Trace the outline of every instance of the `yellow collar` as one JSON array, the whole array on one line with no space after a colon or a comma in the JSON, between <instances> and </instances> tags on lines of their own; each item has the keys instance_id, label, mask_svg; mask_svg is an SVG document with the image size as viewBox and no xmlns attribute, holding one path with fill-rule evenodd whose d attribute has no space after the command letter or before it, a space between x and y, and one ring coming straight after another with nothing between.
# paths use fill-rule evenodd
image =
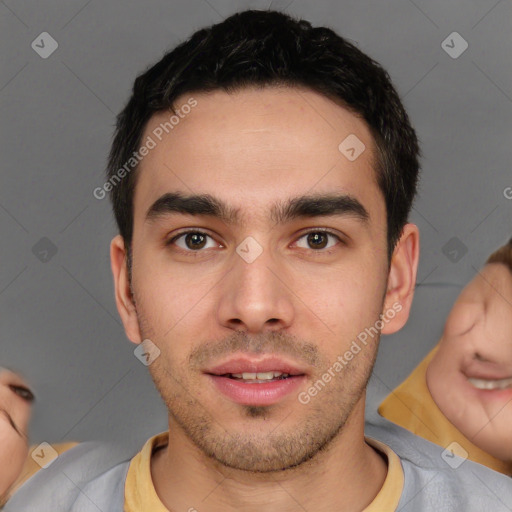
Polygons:
<instances>
[{"instance_id":1,"label":"yellow collar","mask_svg":"<svg viewBox=\"0 0 512 512\"><path fill-rule=\"evenodd\" d=\"M125 484L125 512L138 512L142 511L161 512L169 512L160 500L152 482L150 465L152 452L159 446L167 444L169 432L165 431L150 438L144 445L141 451L131 460ZM381 490L364 512L380 512L384 510L395 510L401 497L404 481L403 471L399 457L386 445L376 440L369 438L365 438L367 443L385 455L388 461L388 469L386 478Z\"/></svg>"}]
</instances>

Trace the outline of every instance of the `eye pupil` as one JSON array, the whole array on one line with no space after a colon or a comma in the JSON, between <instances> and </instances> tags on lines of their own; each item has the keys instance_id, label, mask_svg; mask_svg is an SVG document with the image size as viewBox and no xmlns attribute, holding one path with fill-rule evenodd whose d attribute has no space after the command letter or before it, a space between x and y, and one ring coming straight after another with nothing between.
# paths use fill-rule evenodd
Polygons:
<instances>
[{"instance_id":1,"label":"eye pupil","mask_svg":"<svg viewBox=\"0 0 512 512\"><path fill-rule=\"evenodd\" d=\"M190 233L186 235L186 242L188 247L197 249L203 247L205 243L206 238L203 234L199 233ZM190 247L189 242L193 241L191 246ZM195 243L195 242L199 240L199 243Z\"/></svg>"},{"instance_id":2,"label":"eye pupil","mask_svg":"<svg viewBox=\"0 0 512 512\"><path fill-rule=\"evenodd\" d=\"M311 243L317 248L322 248L326 247L327 237L325 233L315 232L317 233L310 233L308 236L308 242ZM318 244L319 239L322 238L323 236L323 243Z\"/></svg>"}]
</instances>

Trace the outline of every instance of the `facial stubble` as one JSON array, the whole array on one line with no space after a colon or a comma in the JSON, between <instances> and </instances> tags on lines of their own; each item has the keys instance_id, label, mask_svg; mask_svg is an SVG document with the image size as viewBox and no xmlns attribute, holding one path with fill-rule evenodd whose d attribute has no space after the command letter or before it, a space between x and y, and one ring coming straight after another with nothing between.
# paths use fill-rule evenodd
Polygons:
<instances>
[{"instance_id":1,"label":"facial stubble","mask_svg":"<svg viewBox=\"0 0 512 512\"><path fill-rule=\"evenodd\" d=\"M168 369L164 366L167 362L164 353L149 366L151 376L169 412L170 426L181 430L199 451L210 459L228 468L252 472L265 473L287 470L308 463L313 465L318 454L327 450L334 439L339 436L366 388L376 357L378 340L375 336L374 345L365 347L350 364L345 367L307 404L300 404L296 397L289 397L294 411L286 411L286 405L254 406L236 404L240 419L246 424L249 420L254 428L235 428L222 418L215 418L208 404L199 399L195 389L202 389L198 379L204 379L204 375L187 381L186 372L177 367ZM243 346L256 352L281 353L284 345L297 355L303 345L302 354L308 353L309 360L315 360L315 375L311 377L312 383L316 383L332 364L318 354L316 346L295 340L290 341L280 333L267 333L253 337ZM226 353L240 347L238 332L225 343L216 343L213 350L206 353ZM284 422L293 414L297 414L297 421L292 425ZM147 321L139 317L139 325L148 325ZM168 436L172 444L172 431ZM193 376L199 373L189 372Z\"/></svg>"}]
</instances>

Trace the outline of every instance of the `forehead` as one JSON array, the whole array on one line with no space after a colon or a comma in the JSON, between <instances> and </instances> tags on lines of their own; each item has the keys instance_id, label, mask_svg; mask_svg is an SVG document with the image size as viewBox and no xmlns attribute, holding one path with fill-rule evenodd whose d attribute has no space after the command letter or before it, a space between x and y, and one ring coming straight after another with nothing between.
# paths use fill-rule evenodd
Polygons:
<instances>
[{"instance_id":1,"label":"forehead","mask_svg":"<svg viewBox=\"0 0 512 512\"><path fill-rule=\"evenodd\" d=\"M150 119L143 135L143 141L151 139L155 145L139 165L134 201L135 207L135 222L144 216L150 205L165 192L178 191L186 195L210 193L223 199L238 211L238 218L262 211L271 203L310 192L322 193L339 192L365 200L381 214L385 211L384 201L376 182L374 167L374 142L366 123L348 110L311 90L268 87L244 89L233 93L221 91L184 95L175 102L175 110L187 104L195 106L181 109L181 115L168 122L173 112L160 112ZM345 140L357 151L355 160L347 157Z\"/></svg>"},{"instance_id":2,"label":"forehead","mask_svg":"<svg viewBox=\"0 0 512 512\"><path fill-rule=\"evenodd\" d=\"M469 300L490 300L494 299L507 301L512 309L512 273L508 267L501 263L486 264L483 268L474 278L465 289L463 293L464 297Z\"/></svg>"}]
</instances>

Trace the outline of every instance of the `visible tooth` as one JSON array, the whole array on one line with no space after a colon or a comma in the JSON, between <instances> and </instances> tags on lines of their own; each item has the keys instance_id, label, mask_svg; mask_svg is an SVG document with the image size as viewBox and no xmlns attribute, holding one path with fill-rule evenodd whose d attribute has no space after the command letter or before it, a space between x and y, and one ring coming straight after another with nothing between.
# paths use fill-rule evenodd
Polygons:
<instances>
[{"instance_id":1,"label":"visible tooth","mask_svg":"<svg viewBox=\"0 0 512 512\"><path fill-rule=\"evenodd\" d=\"M483 379L469 378L468 381L475 387L479 389L485 390L504 389L512 387L512 378L510 378L495 380Z\"/></svg>"},{"instance_id":2,"label":"visible tooth","mask_svg":"<svg viewBox=\"0 0 512 512\"><path fill-rule=\"evenodd\" d=\"M260 380L270 380L274 378L274 372L270 371L271 372L261 372L256 374L256 378Z\"/></svg>"},{"instance_id":3,"label":"visible tooth","mask_svg":"<svg viewBox=\"0 0 512 512\"><path fill-rule=\"evenodd\" d=\"M510 379L503 379L500 384L500 389L504 389L510 387L512 387L512 378L508 378Z\"/></svg>"},{"instance_id":4,"label":"visible tooth","mask_svg":"<svg viewBox=\"0 0 512 512\"><path fill-rule=\"evenodd\" d=\"M486 389L491 389L487 387L488 383L488 381L482 379L470 378L469 377L469 382L476 388L485 390Z\"/></svg>"},{"instance_id":5,"label":"visible tooth","mask_svg":"<svg viewBox=\"0 0 512 512\"><path fill-rule=\"evenodd\" d=\"M282 377L287 377L290 375L288 374L275 371L270 371L268 372L264 372L252 373L248 372L240 373L235 374L235 373L231 374L231 377L241 379L248 381L267 380L271 380L275 378Z\"/></svg>"}]
</instances>

